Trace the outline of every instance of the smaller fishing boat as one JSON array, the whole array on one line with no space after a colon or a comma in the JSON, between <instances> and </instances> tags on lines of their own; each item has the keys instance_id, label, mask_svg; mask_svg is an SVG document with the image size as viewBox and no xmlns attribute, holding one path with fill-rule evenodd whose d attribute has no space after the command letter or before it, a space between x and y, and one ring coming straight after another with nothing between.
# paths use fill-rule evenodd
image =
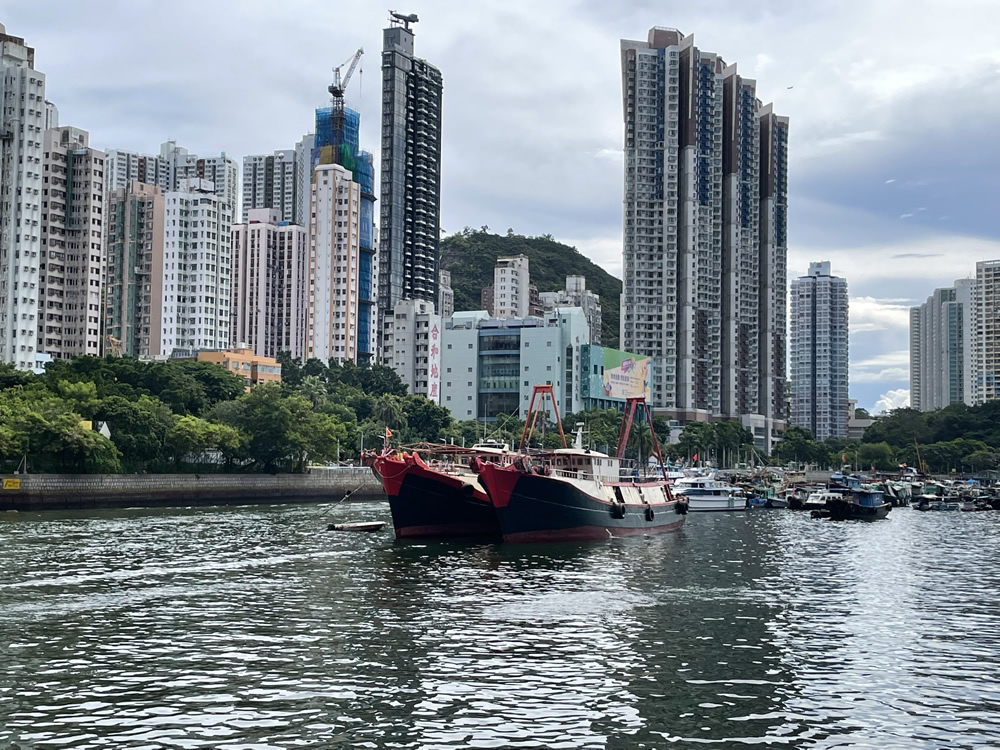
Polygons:
<instances>
[{"instance_id":1,"label":"smaller fishing boat","mask_svg":"<svg viewBox=\"0 0 1000 750\"><path fill-rule=\"evenodd\" d=\"M838 493L829 489L820 489L810 493L802 505L802 509L811 511L827 509L830 502L841 499L841 495Z\"/></svg>"},{"instance_id":2,"label":"smaller fishing boat","mask_svg":"<svg viewBox=\"0 0 1000 750\"><path fill-rule=\"evenodd\" d=\"M922 495L915 498L911 506L914 510L921 511L958 511L962 505L958 500L950 500L944 497L933 495Z\"/></svg>"},{"instance_id":3,"label":"smaller fishing boat","mask_svg":"<svg viewBox=\"0 0 1000 750\"><path fill-rule=\"evenodd\" d=\"M839 492L838 497L827 501L826 508L829 512L831 518L838 520L854 519L873 520L886 518L893 505L884 499L884 493L871 485L861 485L860 487Z\"/></svg>"}]
</instances>

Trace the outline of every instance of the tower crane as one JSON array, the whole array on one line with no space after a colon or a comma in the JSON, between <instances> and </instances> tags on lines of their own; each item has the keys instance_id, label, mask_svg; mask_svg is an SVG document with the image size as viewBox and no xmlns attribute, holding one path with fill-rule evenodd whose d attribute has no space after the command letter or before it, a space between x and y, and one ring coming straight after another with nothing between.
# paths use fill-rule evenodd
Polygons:
<instances>
[{"instance_id":1,"label":"tower crane","mask_svg":"<svg viewBox=\"0 0 1000 750\"><path fill-rule=\"evenodd\" d=\"M354 55L342 64L334 69L334 81L328 88L329 93L331 94L335 102L342 102L345 90L364 52L363 48L359 48ZM341 79L341 69L349 65L345 75Z\"/></svg>"}]
</instances>

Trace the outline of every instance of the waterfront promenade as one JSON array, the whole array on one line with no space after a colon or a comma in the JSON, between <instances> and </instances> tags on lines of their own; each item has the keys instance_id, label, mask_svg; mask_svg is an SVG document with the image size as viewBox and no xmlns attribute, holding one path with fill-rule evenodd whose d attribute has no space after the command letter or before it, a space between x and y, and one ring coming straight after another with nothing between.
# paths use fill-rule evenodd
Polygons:
<instances>
[{"instance_id":1,"label":"waterfront promenade","mask_svg":"<svg viewBox=\"0 0 1000 750\"><path fill-rule=\"evenodd\" d=\"M0 486L0 511L27 511L104 508L245 504L285 502L327 502L340 500L349 492L352 500L377 500L385 497L381 484L367 467L345 467L341 468L314 468L305 474L46 474L2 475Z\"/></svg>"}]
</instances>

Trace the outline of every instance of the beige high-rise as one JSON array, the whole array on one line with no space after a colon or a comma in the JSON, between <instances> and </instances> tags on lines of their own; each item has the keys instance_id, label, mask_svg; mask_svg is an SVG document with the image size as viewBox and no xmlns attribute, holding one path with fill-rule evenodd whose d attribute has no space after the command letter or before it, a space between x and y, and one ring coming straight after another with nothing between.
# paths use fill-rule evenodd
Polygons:
<instances>
[{"instance_id":1,"label":"beige high-rise","mask_svg":"<svg viewBox=\"0 0 1000 750\"><path fill-rule=\"evenodd\" d=\"M60 127L45 131L43 165L46 181L42 191L41 260L39 266L39 320L36 350L55 359L101 354L101 315L102 273L105 261L105 231L104 220L105 188L104 178L105 154L89 147L88 132L72 127Z\"/></svg>"}]
</instances>

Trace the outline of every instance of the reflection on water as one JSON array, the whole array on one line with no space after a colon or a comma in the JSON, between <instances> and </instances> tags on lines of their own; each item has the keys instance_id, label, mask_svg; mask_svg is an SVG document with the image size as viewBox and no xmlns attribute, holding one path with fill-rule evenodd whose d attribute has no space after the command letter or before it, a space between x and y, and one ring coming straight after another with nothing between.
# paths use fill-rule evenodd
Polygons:
<instances>
[{"instance_id":1,"label":"reflection on water","mask_svg":"<svg viewBox=\"0 0 1000 750\"><path fill-rule=\"evenodd\" d=\"M0 515L0 747L144 748L457 747L613 748L761 744L795 747L980 747L1000 744L997 549L1000 515L894 513L886 523L832 523L784 511L692 516L679 534L578 545L395 544L389 530L373 534L325 533L327 521L388 518L387 507L374 504L327 509L307 506Z\"/></svg>"}]
</instances>

